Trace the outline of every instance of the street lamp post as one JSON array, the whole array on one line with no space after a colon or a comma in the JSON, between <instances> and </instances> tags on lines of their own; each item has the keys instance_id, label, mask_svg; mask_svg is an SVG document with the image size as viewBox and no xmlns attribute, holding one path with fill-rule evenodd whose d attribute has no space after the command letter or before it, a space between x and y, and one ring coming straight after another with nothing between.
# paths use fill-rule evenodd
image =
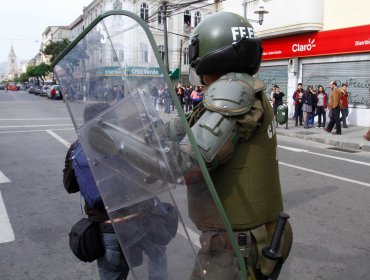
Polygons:
<instances>
[{"instance_id":1,"label":"street lamp post","mask_svg":"<svg viewBox=\"0 0 370 280\"><path fill-rule=\"evenodd\" d=\"M167 7L168 1L166 0L162 0L162 4L164 8L163 10L164 20L164 45L165 51L164 58L164 62L166 69L167 73L169 73L169 65L168 48L168 42L167 25Z\"/></svg>"},{"instance_id":2,"label":"street lamp post","mask_svg":"<svg viewBox=\"0 0 370 280\"><path fill-rule=\"evenodd\" d=\"M259 18L258 21L259 25L262 25L264 19L264 15L268 13L269 12L265 10L263 6L260 6L258 10L253 13L258 14ZM247 4L250 3L257 1L258 0L249 0L251 1L244 0L243 4L244 8L244 16L247 20ZM250 20L253 21L255 20Z\"/></svg>"}]
</instances>

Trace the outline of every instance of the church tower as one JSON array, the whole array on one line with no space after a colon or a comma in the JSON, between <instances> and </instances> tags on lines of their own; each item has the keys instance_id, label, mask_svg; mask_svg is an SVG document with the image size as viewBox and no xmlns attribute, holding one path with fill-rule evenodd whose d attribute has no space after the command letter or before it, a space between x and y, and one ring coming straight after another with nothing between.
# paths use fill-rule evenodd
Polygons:
<instances>
[{"instance_id":1,"label":"church tower","mask_svg":"<svg viewBox=\"0 0 370 280\"><path fill-rule=\"evenodd\" d=\"M8 55L7 70L7 74L9 78L12 77L16 77L18 73L17 66L17 57L14 51L13 46L14 45L11 45L11 49Z\"/></svg>"}]
</instances>

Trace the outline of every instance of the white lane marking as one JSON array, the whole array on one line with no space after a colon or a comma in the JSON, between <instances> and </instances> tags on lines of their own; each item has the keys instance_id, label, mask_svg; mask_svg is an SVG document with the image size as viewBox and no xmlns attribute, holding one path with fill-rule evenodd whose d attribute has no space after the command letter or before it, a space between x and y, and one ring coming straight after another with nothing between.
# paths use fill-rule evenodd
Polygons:
<instances>
[{"instance_id":1,"label":"white lane marking","mask_svg":"<svg viewBox=\"0 0 370 280\"><path fill-rule=\"evenodd\" d=\"M1 170L0 173L0 183L6 183L11 182L8 177L7 178Z\"/></svg>"},{"instance_id":2,"label":"white lane marking","mask_svg":"<svg viewBox=\"0 0 370 280\"><path fill-rule=\"evenodd\" d=\"M28 125L12 126L0 126L0 130L2 128L15 128L32 127L47 127L64 126L72 126L73 124L69 123L71 124L53 124L37 125Z\"/></svg>"},{"instance_id":3,"label":"white lane marking","mask_svg":"<svg viewBox=\"0 0 370 280\"><path fill-rule=\"evenodd\" d=\"M52 131L50 130L46 130L47 133L52 136L56 139L61 143L67 147L68 148L70 147L70 143L58 135Z\"/></svg>"},{"instance_id":4,"label":"white lane marking","mask_svg":"<svg viewBox=\"0 0 370 280\"><path fill-rule=\"evenodd\" d=\"M0 119L0 121L26 121L28 120L37 121L41 120L40 121L59 120L69 120L72 118L52 118L46 117L48 118L23 118L7 119Z\"/></svg>"},{"instance_id":5,"label":"white lane marking","mask_svg":"<svg viewBox=\"0 0 370 280\"><path fill-rule=\"evenodd\" d=\"M279 162L279 164L293 168L317 174L324 176L325 176L340 180L345 181L356 184L368 187L370 187L370 184L368 183L350 179L343 177L335 175L329 174L315 170L310 169L282 162Z\"/></svg>"},{"instance_id":6,"label":"white lane marking","mask_svg":"<svg viewBox=\"0 0 370 280\"><path fill-rule=\"evenodd\" d=\"M312 152L311 152L308 150L307 150L296 148L289 147L278 145L278 148L280 148L288 150L295 152L302 152L306 153L320 156L335 159L345 161L357 164L363 165L370 166L370 163L366 162L359 161L343 158L329 155Z\"/></svg>"},{"instance_id":7,"label":"white lane marking","mask_svg":"<svg viewBox=\"0 0 370 280\"><path fill-rule=\"evenodd\" d=\"M11 131L0 131L0 134L14 133L18 133L33 132L46 132L47 130L43 129L45 130L27 130L15 131L9 130ZM74 130L74 128L53 128L53 131L61 131Z\"/></svg>"},{"instance_id":8,"label":"white lane marking","mask_svg":"<svg viewBox=\"0 0 370 280\"><path fill-rule=\"evenodd\" d=\"M194 231L187 227L186 228L186 229L188 233L190 239L193 244L198 247L201 248L201 246L199 240L199 235L195 232ZM187 236L185 231L181 223L180 222L178 228L177 232L181 235L187 239L188 239L188 236Z\"/></svg>"},{"instance_id":9,"label":"white lane marking","mask_svg":"<svg viewBox=\"0 0 370 280\"><path fill-rule=\"evenodd\" d=\"M0 190L0 243L4 243L14 241L15 239L14 233L8 216L3 199L1 192Z\"/></svg>"}]
</instances>

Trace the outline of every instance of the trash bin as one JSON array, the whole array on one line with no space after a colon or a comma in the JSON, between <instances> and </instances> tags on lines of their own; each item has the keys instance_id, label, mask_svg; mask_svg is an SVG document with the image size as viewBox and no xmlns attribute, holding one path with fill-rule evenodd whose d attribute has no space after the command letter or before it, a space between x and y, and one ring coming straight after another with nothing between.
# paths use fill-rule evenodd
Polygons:
<instances>
[{"instance_id":1,"label":"trash bin","mask_svg":"<svg viewBox=\"0 0 370 280\"><path fill-rule=\"evenodd\" d=\"M282 125L288 122L288 106L286 104L282 104L277 107L277 122L281 125Z\"/></svg>"}]
</instances>

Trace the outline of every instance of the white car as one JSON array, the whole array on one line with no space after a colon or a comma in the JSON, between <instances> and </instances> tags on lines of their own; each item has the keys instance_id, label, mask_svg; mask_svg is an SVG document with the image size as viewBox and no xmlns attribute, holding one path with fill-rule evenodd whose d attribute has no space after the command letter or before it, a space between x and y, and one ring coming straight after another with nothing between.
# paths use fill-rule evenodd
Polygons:
<instances>
[{"instance_id":1,"label":"white car","mask_svg":"<svg viewBox=\"0 0 370 280\"><path fill-rule=\"evenodd\" d=\"M63 99L62 93L61 93L59 85L51 85L47 90L47 97L50 99Z\"/></svg>"}]
</instances>

